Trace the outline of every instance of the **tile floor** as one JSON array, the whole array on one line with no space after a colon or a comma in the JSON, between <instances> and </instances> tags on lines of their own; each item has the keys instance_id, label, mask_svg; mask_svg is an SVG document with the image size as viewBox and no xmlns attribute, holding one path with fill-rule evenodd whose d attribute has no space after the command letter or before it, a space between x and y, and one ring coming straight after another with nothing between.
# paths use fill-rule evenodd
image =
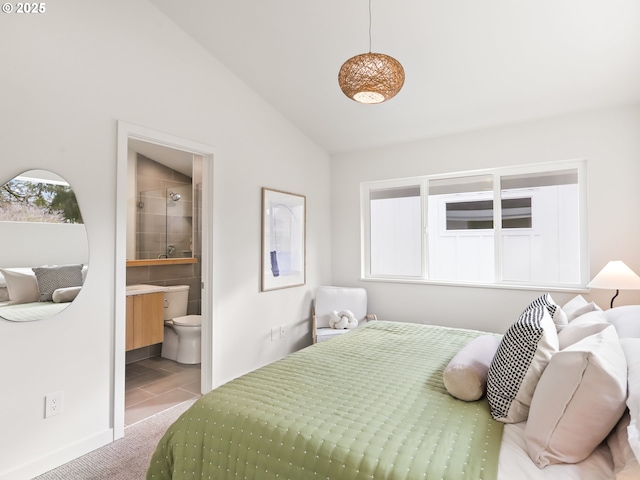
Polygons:
<instances>
[{"instance_id":1,"label":"tile floor","mask_svg":"<svg viewBox=\"0 0 640 480\"><path fill-rule=\"evenodd\" d=\"M125 390L125 426L128 426L185 401L200 396L200 365L185 365L160 357L153 357L131 363L126 365Z\"/></svg>"}]
</instances>

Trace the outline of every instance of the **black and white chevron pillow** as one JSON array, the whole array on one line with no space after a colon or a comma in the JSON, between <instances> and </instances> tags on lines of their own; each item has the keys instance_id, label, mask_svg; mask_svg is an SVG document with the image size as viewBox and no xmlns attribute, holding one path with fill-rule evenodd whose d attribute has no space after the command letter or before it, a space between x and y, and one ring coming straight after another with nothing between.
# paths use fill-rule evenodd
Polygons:
<instances>
[{"instance_id":1,"label":"black and white chevron pillow","mask_svg":"<svg viewBox=\"0 0 640 480\"><path fill-rule=\"evenodd\" d=\"M558 351L558 339L555 325L545 304L529 305L504 335L489 369L487 383L487 396L493 418L506 423L516 423L526 420L535 388L542 374L554 353Z\"/></svg>"},{"instance_id":2,"label":"black and white chevron pillow","mask_svg":"<svg viewBox=\"0 0 640 480\"><path fill-rule=\"evenodd\" d=\"M54 291L60 288L77 287L82 285L82 263L75 265L65 265L46 267L36 267L32 268L37 280L39 293L39 302L51 302Z\"/></svg>"}]
</instances>

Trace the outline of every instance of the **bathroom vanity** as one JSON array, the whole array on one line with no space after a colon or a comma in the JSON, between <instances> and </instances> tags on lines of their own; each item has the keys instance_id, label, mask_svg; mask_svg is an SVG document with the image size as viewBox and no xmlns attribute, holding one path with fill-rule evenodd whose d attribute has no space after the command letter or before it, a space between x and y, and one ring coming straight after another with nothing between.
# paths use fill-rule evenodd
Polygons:
<instances>
[{"instance_id":1,"label":"bathroom vanity","mask_svg":"<svg viewBox=\"0 0 640 480\"><path fill-rule=\"evenodd\" d=\"M165 287L149 285L131 285L127 287L126 312L126 351L164 342L163 296L163 292L167 290Z\"/></svg>"}]
</instances>

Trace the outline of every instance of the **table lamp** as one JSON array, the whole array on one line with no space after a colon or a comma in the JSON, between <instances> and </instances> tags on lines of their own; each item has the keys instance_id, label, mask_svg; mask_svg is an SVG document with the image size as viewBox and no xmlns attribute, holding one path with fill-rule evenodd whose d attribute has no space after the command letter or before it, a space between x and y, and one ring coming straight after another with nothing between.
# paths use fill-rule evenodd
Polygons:
<instances>
[{"instance_id":1,"label":"table lamp","mask_svg":"<svg viewBox=\"0 0 640 480\"><path fill-rule=\"evenodd\" d=\"M610 261L591 281L587 286L591 288L602 289L615 289L616 293L611 300L610 308L613 308L614 299L618 296L620 290L640 289L640 277L621 261Z\"/></svg>"}]
</instances>

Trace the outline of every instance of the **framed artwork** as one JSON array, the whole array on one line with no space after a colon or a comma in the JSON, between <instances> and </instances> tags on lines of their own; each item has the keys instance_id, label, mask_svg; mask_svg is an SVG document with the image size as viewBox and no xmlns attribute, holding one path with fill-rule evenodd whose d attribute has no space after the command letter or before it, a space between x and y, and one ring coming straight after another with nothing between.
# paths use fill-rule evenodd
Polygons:
<instances>
[{"instance_id":1,"label":"framed artwork","mask_svg":"<svg viewBox=\"0 0 640 480\"><path fill-rule=\"evenodd\" d=\"M306 196L270 189L262 188L262 280L261 291L267 291L304 285L306 281Z\"/></svg>"}]
</instances>

